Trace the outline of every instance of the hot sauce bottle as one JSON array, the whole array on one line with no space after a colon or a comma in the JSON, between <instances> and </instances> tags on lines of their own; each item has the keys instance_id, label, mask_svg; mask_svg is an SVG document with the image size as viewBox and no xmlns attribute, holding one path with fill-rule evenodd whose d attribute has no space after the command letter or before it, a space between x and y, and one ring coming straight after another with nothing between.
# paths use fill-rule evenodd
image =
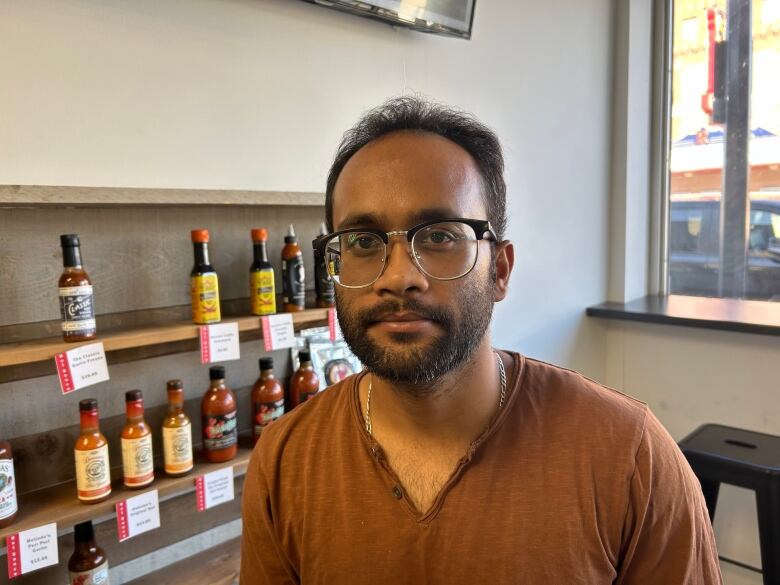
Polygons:
<instances>
[{"instance_id":1,"label":"hot sauce bottle","mask_svg":"<svg viewBox=\"0 0 780 585\"><path fill-rule=\"evenodd\" d=\"M80 434L76 441L74 452L75 454L77 493L80 501L88 504L100 502L108 498L111 492L111 484L108 447L108 443L99 428L99 418L97 400L90 398L79 401L80 419Z\"/></svg>"},{"instance_id":2,"label":"hot sauce bottle","mask_svg":"<svg viewBox=\"0 0 780 585\"><path fill-rule=\"evenodd\" d=\"M15 484L15 477L11 445L5 441L0 441L0 528L10 525L14 520L18 509Z\"/></svg>"},{"instance_id":3,"label":"hot sauce bottle","mask_svg":"<svg viewBox=\"0 0 780 585\"><path fill-rule=\"evenodd\" d=\"M269 357L259 358L260 375L253 387L252 393L253 415L253 444L257 442L264 428L271 422L284 414L284 387L274 375L273 368L273 359Z\"/></svg>"},{"instance_id":4,"label":"hot sauce bottle","mask_svg":"<svg viewBox=\"0 0 780 585\"><path fill-rule=\"evenodd\" d=\"M58 283L63 337L65 342L75 342L89 340L96 337L96 325L94 311L94 298L91 280L83 267L81 257L79 236L74 234L60 235L64 267Z\"/></svg>"},{"instance_id":5,"label":"hot sauce bottle","mask_svg":"<svg viewBox=\"0 0 780 585\"><path fill-rule=\"evenodd\" d=\"M124 480L124 485L129 488L139 488L150 484L154 478L152 440L151 430L144 419L144 413L143 398L141 390L131 390L125 393L126 405L126 423L122 430L121 439Z\"/></svg>"},{"instance_id":6,"label":"hot sauce bottle","mask_svg":"<svg viewBox=\"0 0 780 585\"><path fill-rule=\"evenodd\" d=\"M194 252L194 264L191 274L191 296L193 320L195 324L206 324L219 322L221 319L219 297L218 277L216 272L210 263L208 250L209 232L205 229L198 229L191 232Z\"/></svg>"},{"instance_id":7,"label":"hot sauce bottle","mask_svg":"<svg viewBox=\"0 0 780 585\"><path fill-rule=\"evenodd\" d=\"M205 459L210 462L223 462L233 459L237 452L237 403L235 395L231 389L225 385L225 368L221 366L214 366L209 369L210 387L203 397L201 405L202 409L203 450Z\"/></svg>"},{"instance_id":8,"label":"hot sauce bottle","mask_svg":"<svg viewBox=\"0 0 780 585\"><path fill-rule=\"evenodd\" d=\"M302 349L299 353L299 358L300 366L292 376L290 386L293 405L296 406L304 402L319 392L319 379L312 366L310 352Z\"/></svg>"},{"instance_id":9,"label":"hot sauce bottle","mask_svg":"<svg viewBox=\"0 0 780 585\"><path fill-rule=\"evenodd\" d=\"M302 252L295 234L293 225L290 224L285 240L285 245L282 252L283 307L285 312L298 312L305 310L305 273Z\"/></svg>"},{"instance_id":10,"label":"hot sauce bottle","mask_svg":"<svg viewBox=\"0 0 780 585\"><path fill-rule=\"evenodd\" d=\"M96 544L92 522L88 521L74 525L74 551L68 562L69 580L70 585L110 585L109 578L109 567L105 551Z\"/></svg>"},{"instance_id":11,"label":"hot sauce bottle","mask_svg":"<svg viewBox=\"0 0 780 585\"><path fill-rule=\"evenodd\" d=\"M276 313L276 298L273 267L268 260L267 247L267 231L263 229L252 229L251 234L253 244L254 260L250 268L250 299L251 313L255 315L268 315Z\"/></svg>"},{"instance_id":12,"label":"hot sauce bottle","mask_svg":"<svg viewBox=\"0 0 780 585\"><path fill-rule=\"evenodd\" d=\"M335 304L335 289L333 280L328 271L325 258L315 258L315 277L316 299L317 307L333 307ZM325 224L321 222L319 235L325 235L327 231Z\"/></svg>"},{"instance_id":13,"label":"hot sauce bottle","mask_svg":"<svg viewBox=\"0 0 780 585\"><path fill-rule=\"evenodd\" d=\"M181 380L171 380L167 382L168 412L163 421L163 429L164 465L166 474L173 476L186 475L193 467L192 438L191 423L183 408L184 399L183 394L183 385Z\"/></svg>"}]
</instances>

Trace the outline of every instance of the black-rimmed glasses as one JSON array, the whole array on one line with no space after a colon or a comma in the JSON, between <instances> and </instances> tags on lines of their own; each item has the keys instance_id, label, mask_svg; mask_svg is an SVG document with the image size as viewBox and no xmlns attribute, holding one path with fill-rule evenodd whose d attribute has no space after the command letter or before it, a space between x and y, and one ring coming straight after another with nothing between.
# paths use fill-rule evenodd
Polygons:
<instances>
[{"instance_id":1,"label":"black-rimmed glasses","mask_svg":"<svg viewBox=\"0 0 780 585\"><path fill-rule=\"evenodd\" d=\"M424 222L407 230L386 232L371 228L352 228L320 236L313 241L315 255L324 259L329 273L336 283L347 288L361 288L373 284L382 274L386 265L388 245L391 237L404 235L409 244L411 258L421 272L435 280L452 280L460 278L469 273L476 264L479 252L479 241L484 239L497 240L489 221L463 218L446 218Z\"/></svg>"}]
</instances>

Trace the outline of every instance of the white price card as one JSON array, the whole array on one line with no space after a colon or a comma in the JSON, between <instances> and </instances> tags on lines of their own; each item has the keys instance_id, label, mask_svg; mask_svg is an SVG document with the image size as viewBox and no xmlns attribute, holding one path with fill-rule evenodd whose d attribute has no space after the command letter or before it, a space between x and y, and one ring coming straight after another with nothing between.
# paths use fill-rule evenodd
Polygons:
<instances>
[{"instance_id":1,"label":"white price card","mask_svg":"<svg viewBox=\"0 0 780 585\"><path fill-rule=\"evenodd\" d=\"M294 347L295 343L295 337L292 314L285 313L262 317L262 324L264 347L265 351L269 351L286 348Z\"/></svg>"},{"instance_id":2,"label":"white price card","mask_svg":"<svg viewBox=\"0 0 780 585\"><path fill-rule=\"evenodd\" d=\"M109 380L107 364L103 343L98 343L80 346L68 351L55 355L55 360L58 376L63 394Z\"/></svg>"},{"instance_id":3,"label":"white price card","mask_svg":"<svg viewBox=\"0 0 780 585\"><path fill-rule=\"evenodd\" d=\"M343 339L343 335L340 328L337 317L335 308L328 308L328 319L329 335L330 341L334 341L338 340Z\"/></svg>"},{"instance_id":4,"label":"white price card","mask_svg":"<svg viewBox=\"0 0 780 585\"><path fill-rule=\"evenodd\" d=\"M117 522L119 541L121 542L148 531L159 528L160 522L158 490L152 490L116 503Z\"/></svg>"},{"instance_id":5,"label":"white price card","mask_svg":"<svg viewBox=\"0 0 780 585\"><path fill-rule=\"evenodd\" d=\"M232 466L202 475L196 478L196 487L197 509L201 512L220 504L230 501L234 499L234 480L233 467Z\"/></svg>"},{"instance_id":6,"label":"white price card","mask_svg":"<svg viewBox=\"0 0 780 585\"><path fill-rule=\"evenodd\" d=\"M6 536L8 576L11 579L23 574L58 563L57 534L56 522Z\"/></svg>"},{"instance_id":7,"label":"white price card","mask_svg":"<svg viewBox=\"0 0 780 585\"><path fill-rule=\"evenodd\" d=\"M240 358L239 337L239 330L237 322L200 326L201 362L203 364L241 359Z\"/></svg>"}]
</instances>

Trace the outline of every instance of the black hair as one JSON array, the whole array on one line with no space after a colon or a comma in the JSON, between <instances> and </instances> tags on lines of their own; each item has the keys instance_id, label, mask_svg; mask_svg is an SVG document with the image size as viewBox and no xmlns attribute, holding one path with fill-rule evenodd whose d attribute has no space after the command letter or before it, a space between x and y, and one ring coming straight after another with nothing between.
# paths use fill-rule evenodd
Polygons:
<instances>
[{"instance_id":1,"label":"black hair","mask_svg":"<svg viewBox=\"0 0 780 585\"><path fill-rule=\"evenodd\" d=\"M504 163L501 146L496 134L472 115L456 109L415 96L399 96L391 99L364 114L354 127L344 134L328 174L325 205L328 228L333 231L333 191L341 171L353 155L368 143L392 132L408 130L434 133L457 144L472 156L482 176L485 191L483 195L487 212L487 216L499 241L503 240L506 227L506 186L503 175Z\"/></svg>"}]
</instances>

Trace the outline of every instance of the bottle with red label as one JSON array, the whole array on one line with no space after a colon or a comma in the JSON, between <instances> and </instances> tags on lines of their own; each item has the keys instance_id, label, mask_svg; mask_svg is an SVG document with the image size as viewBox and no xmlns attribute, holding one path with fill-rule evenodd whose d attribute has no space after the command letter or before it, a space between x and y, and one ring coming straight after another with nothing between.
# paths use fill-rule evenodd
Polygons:
<instances>
[{"instance_id":1,"label":"bottle with red label","mask_svg":"<svg viewBox=\"0 0 780 585\"><path fill-rule=\"evenodd\" d=\"M310 353L308 350L300 350L299 357L300 366L292 376L290 387L293 406L299 405L318 393L319 389L319 379L312 365Z\"/></svg>"},{"instance_id":2,"label":"bottle with red label","mask_svg":"<svg viewBox=\"0 0 780 585\"><path fill-rule=\"evenodd\" d=\"M0 441L0 528L10 525L14 521L18 508L15 484L15 477L13 459L10 442Z\"/></svg>"},{"instance_id":3,"label":"bottle with red label","mask_svg":"<svg viewBox=\"0 0 780 585\"><path fill-rule=\"evenodd\" d=\"M257 442L264 428L269 424L284 414L284 388L274 374L273 369L273 359L269 357L259 358L260 375L253 387L252 393L253 415L253 444Z\"/></svg>"},{"instance_id":4,"label":"bottle with red label","mask_svg":"<svg viewBox=\"0 0 780 585\"><path fill-rule=\"evenodd\" d=\"M210 462L223 462L233 459L237 453L237 401L234 393L225 383L225 368L221 366L214 366L209 369L210 386L204 395L201 403L202 413L203 451L205 459Z\"/></svg>"},{"instance_id":5,"label":"bottle with red label","mask_svg":"<svg viewBox=\"0 0 780 585\"><path fill-rule=\"evenodd\" d=\"M77 492L78 498L82 503L91 504L106 500L111 492L111 481L108 448L108 442L99 429L99 417L97 399L89 398L79 401L80 419L80 434L76 441L74 452L75 456Z\"/></svg>"},{"instance_id":6,"label":"bottle with red label","mask_svg":"<svg viewBox=\"0 0 780 585\"><path fill-rule=\"evenodd\" d=\"M131 390L125 393L126 401L126 423L122 431L121 438L124 479L124 485L129 488L140 488L149 485L154 479L152 440L151 429L144 419L144 413L143 398L141 390Z\"/></svg>"},{"instance_id":7,"label":"bottle with red label","mask_svg":"<svg viewBox=\"0 0 780 585\"><path fill-rule=\"evenodd\" d=\"M74 551L68 562L69 580L70 585L110 585L108 560L104 550L96 544L92 522L88 521L74 526Z\"/></svg>"}]
</instances>

